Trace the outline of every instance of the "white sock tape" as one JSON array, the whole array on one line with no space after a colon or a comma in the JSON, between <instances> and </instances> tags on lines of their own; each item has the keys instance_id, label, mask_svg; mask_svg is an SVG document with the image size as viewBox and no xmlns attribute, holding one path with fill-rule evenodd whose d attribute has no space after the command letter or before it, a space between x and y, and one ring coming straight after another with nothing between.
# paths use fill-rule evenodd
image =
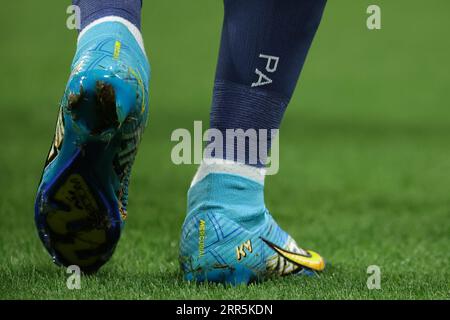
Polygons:
<instances>
[{"instance_id":1,"label":"white sock tape","mask_svg":"<svg viewBox=\"0 0 450 320\"><path fill-rule=\"evenodd\" d=\"M136 40L145 55L145 51L144 44L141 32L140 31L136 26L129 21L121 17L115 16L107 16L96 20L92 22L88 25L79 33L78 38L78 42L82 38L85 33L93 27L105 22L118 22L126 26L128 29L132 34Z\"/></svg>"},{"instance_id":2,"label":"white sock tape","mask_svg":"<svg viewBox=\"0 0 450 320\"><path fill-rule=\"evenodd\" d=\"M229 160L217 159L203 159L195 175L191 184L191 187L200 181L208 175L212 173L220 173L231 174L241 176L252 180L263 185L264 185L264 181L266 170L265 168L259 168L241 163Z\"/></svg>"}]
</instances>

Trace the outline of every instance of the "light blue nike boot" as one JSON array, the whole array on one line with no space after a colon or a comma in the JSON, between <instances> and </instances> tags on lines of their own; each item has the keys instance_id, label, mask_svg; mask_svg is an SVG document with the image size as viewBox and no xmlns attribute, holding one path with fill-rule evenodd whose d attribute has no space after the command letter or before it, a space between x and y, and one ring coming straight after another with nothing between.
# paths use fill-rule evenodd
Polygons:
<instances>
[{"instance_id":1,"label":"light blue nike boot","mask_svg":"<svg viewBox=\"0 0 450 320\"><path fill-rule=\"evenodd\" d=\"M325 263L322 257L313 251L301 249L291 237L277 225L264 204L263 185L258 182L239 175L224 173L210 173L192 185L188 193L188 213L182 228L180 244L180 262L186 280L194 280L200 282L206 281L237 285L263 280L271 276L282 276L292 274L312 274L325 269Z\"/></svg>"},{"instance_id":2,"label":"light blue nike boot","mask_svg":"<svg viewBox=\"0 0 450 320\"><path fill-rule=\"evenodd\" d=\"M128 28L119 22L104 22L85 31L79 41L70 76L64 95L61 101L54 140L47 158L41 180L39 184L35 206L35 220L40 238L56 264L65 265L78 265L84 272L93 272L99 269L112 255L119 239L127 213L128 189L131 169L148 117L150 67L145 53Z\"/></svg>"}]
</instances>

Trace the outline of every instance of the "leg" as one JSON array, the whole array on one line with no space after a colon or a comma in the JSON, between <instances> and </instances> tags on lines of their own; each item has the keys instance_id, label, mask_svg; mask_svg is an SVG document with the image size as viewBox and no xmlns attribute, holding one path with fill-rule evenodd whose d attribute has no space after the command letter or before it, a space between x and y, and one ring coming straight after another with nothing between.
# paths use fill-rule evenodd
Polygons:
<instances>
[{"instance_id":1,"label":"leg","mask_svg":"<svg viewBox=\"0 0 450 320\"><path fill-rule=\"evenodd\" d=\"M318 27L325 6L326 0L225 0L225 13L220 51L213 96L210 126L225 135L229 129L241 129L248 140L257 139L254 144L249 143L240 148L238 139L223 139L222 152L217 152L216 145L207 152L209 159L201 164L188 193L188 213L183 227L180 249L181 265L187 279L237 283L263 279L270 274L304 273L312 270L321 271L324 267L324 260L314 252L300 249L292 238L277 225L266 208L263 198L265 150L258 150L271 145L271 135L260 137L261 129L278 129L296 84L313 38ZM256 135L245 134L253 129Z\"/></svg>"},{"instance_id":2,"label":"leg","mask_svg":"<svg viewBox=\"0 0 450 320\"><path fill-rule=\"evenodd\" d=\"M35 203L35 219L40 238L56 263L64 265L78 265L83 271L90 272L96 271L110 258L119 239L126 213L130 172L147 119L148 111L148 85L150 72L140 32L140 13L142 4L140 0L73 0L74 4L79 6L81 11L81 26L76 53L72 65L72 69L60 107L55 137L45 164Z\"/></svg>"}]
</instances>

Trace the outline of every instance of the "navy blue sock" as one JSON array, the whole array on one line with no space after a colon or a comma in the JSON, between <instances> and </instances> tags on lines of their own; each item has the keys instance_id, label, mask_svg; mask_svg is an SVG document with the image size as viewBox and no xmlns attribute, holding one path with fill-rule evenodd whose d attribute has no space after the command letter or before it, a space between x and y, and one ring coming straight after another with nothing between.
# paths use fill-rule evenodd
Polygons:
<instances>
[{"instance_id":1,"label":"navy blue sock","mask_svg":"<svg viewBox=\"0 0 450 320\"><path fill-rule=\"evenodd\" d=\"M287 106L294 90L309 49L321 19L326 0L224 0L225 12L220 50L215 82L210 120L210 127L219 130L224 134L227 129L259 130L264 129L278 129ZM259 152L249 149L249 144L246 145L245 154L237 154L237 143L227 146L224 138L223 158L261 167L266 159L262 159ZM249 151L257 152L257 162L252 164L249 157ZM229 148L234 148L234 159L226 155ZM270 131L267 140L264 144L270 148L271 138Z\"/></svg>"},{"instance_id":2,"label":"navy blue sock","mask_svg":"<svg viewBox=\"0 0 450 320\"><path fill-rule=\"evenodd\" d=\"M116 16L121 17L129 21L139 29L141 26L141 16L142 0L73 0L72 3L80 8L81 18L81 29L85 28L87 25L96 20L106 16Z\"/></svg>"}]
</instances>

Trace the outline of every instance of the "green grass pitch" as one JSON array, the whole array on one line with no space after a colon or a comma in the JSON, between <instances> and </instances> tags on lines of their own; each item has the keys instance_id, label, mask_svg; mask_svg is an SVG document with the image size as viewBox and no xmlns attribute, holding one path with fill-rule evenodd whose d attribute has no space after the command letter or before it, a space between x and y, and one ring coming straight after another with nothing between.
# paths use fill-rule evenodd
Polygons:
<instances>
[{"instance_id":1,"label":"green grass pitch","mask_svg":"<svg viewBox=\"0 0 450 320\"><path fill-rule=\"evenodd\" d=\"M332 265L318 278L288 277L246 287L231 288L214 285L185 284L180 275L177 258L179 234L185 211L186 192L196 166L174 166L170 160L170 133L176 128L192 128L194 119L207 121L221 25L222 5L221 0L171 1L144 1L143 31L146 47L152 64L151 117L134 169L130 192L129 218L122 238L112 260L94 276L82 276L81 290L67 290L65 270L54 266L38 239L33 220L33 202L44 159L53 135L59 101L69 74L69 67L75 47L76 33L65 28L67 1L48 2L25 0L3 2L1 11L0 90L0 298L54 299L141 299L261 299L429 299L450 297L450 149L449 66L450 46L448 39L450 2L446 0L419 1L413 0L377 1L330 0L297 89L281 128L281 165L279 174L266 179L266 203L278 221L302 246L318 250ZM366 9L369 4L379 4L382 10L382 30L370 31L366 28ZM381 269L381 290L367 290L368 265L378 265Z\"/></svg>"}]
</instances>

